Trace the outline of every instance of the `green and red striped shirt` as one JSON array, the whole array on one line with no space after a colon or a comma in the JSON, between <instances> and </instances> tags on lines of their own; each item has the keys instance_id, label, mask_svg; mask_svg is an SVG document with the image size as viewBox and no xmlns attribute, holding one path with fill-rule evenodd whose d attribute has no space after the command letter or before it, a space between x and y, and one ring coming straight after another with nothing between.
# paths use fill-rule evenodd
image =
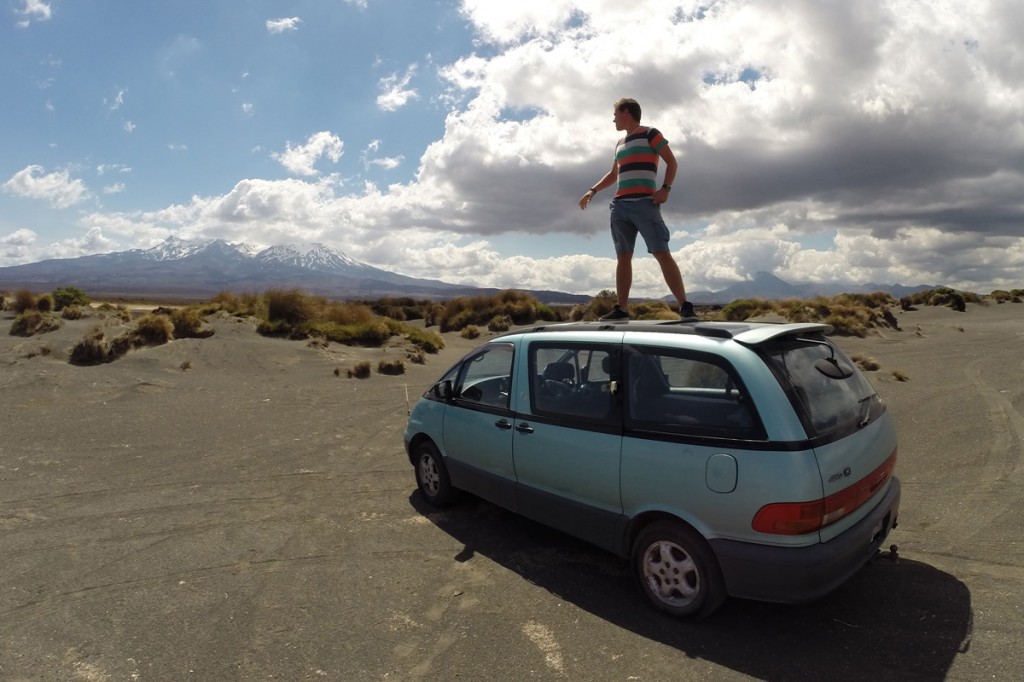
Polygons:
<instances>
[{"instance_id":1,"label":"green and red striped shirt","mask_svg":"<svg viewBox=\"0 0 1024 682\"><path fill-rule=\"evenodd\" d=\"M648 197L657 190L657 173L659 158L659 152L668 142L656 128L640 127L618 142L615 154L618 182L615 199L632 199Z\"/></svg>"}]
</instances>

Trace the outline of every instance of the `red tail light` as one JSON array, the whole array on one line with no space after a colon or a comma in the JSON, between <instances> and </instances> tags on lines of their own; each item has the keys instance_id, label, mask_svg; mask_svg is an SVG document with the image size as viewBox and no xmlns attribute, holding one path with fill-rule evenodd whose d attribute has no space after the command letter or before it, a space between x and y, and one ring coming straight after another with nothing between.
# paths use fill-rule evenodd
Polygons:
<instances>
[{"instance_id":1,"label":"red tail light","mask_svg":"<svg viewBox=\"0 0 1024 682\"><path fill-rule=\"evenodd\" d=\"M854 511L871 498L891 476L898 455L895 449L888 459L878 468L852 485L823 499L805 502L769 504L761 508L754 517L752 524L754 530L764 533L786 535L800 535L817 531L841 519Z\"/></svg>"}]
</instances>

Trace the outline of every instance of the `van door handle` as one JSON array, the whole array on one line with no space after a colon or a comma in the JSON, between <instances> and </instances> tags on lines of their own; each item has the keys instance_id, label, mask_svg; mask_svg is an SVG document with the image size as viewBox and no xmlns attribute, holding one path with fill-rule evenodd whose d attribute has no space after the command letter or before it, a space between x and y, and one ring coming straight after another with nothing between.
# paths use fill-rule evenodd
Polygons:
<instances>
[{"instance_id":1,"label":"van door handle","mask_svg":"<svg viewBox=\"0 0 1024 682\"><path fill-rule=\"evenodd\" d=\"M495 426L502 429L512 429L512 424L507 420L503 418L495 422Z\"/></svg>"},{"instance_id":2,"label":"van door handle","mask_svg":"<svg viewBox=\"0 0 1024 682\"><path fill-rule=\"evenodd\" d=\"M516 426L516 430L522 433L533 433L534 429L526 422L519 422Z\"/></svg>"}]
</instances>

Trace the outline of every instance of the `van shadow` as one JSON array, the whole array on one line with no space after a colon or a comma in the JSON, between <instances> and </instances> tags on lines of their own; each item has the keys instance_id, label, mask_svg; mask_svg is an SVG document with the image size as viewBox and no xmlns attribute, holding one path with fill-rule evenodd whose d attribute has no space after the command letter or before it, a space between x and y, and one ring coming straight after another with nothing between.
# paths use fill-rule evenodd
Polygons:
<instances>
[{"instance_id":1,"label":"van shadow","mask_svg":"<svg viewBox=\"0 0 1024 682\"><path fill-rule=\"evenodd\" d=\"M409 496L411 505L438 527L465 546L454 561L470 561L475 554L485 556L553 594L609 622L651 640L670 646L687 656L706 660L758 679L783 680L827 679L831 681L882 679L945 680L955 656L969 649L972 633L971 594L965 585L954 577L916 560L881 558L867 565L845 584L823 599L804 605L779 605L730 598L716 613L697 624L662 615L651 607L636 586L627 561L575 539L467 494L454 508L441 511L429 506L418 491Z\"/></svg>"}]
</instances>

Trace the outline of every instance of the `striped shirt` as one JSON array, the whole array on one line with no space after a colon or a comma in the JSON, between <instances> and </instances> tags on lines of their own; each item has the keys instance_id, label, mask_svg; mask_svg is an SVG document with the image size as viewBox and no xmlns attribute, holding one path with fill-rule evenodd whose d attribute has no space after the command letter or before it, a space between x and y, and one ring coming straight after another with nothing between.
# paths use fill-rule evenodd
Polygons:
<instances>
[{"instance_id":1,"label":"striped shirt","mask_svg":"<svg viewBox=\"0 0 1024 682\"><path fill-rule=\"evenodd\" d=\"M618 184L614 200L644 198L652 195L657 190L657 173L660 150L669 143L656 128L640 127L624 138L616 145L615 158L617 166L617 174Z\"/></svg>"}]
</instances>

